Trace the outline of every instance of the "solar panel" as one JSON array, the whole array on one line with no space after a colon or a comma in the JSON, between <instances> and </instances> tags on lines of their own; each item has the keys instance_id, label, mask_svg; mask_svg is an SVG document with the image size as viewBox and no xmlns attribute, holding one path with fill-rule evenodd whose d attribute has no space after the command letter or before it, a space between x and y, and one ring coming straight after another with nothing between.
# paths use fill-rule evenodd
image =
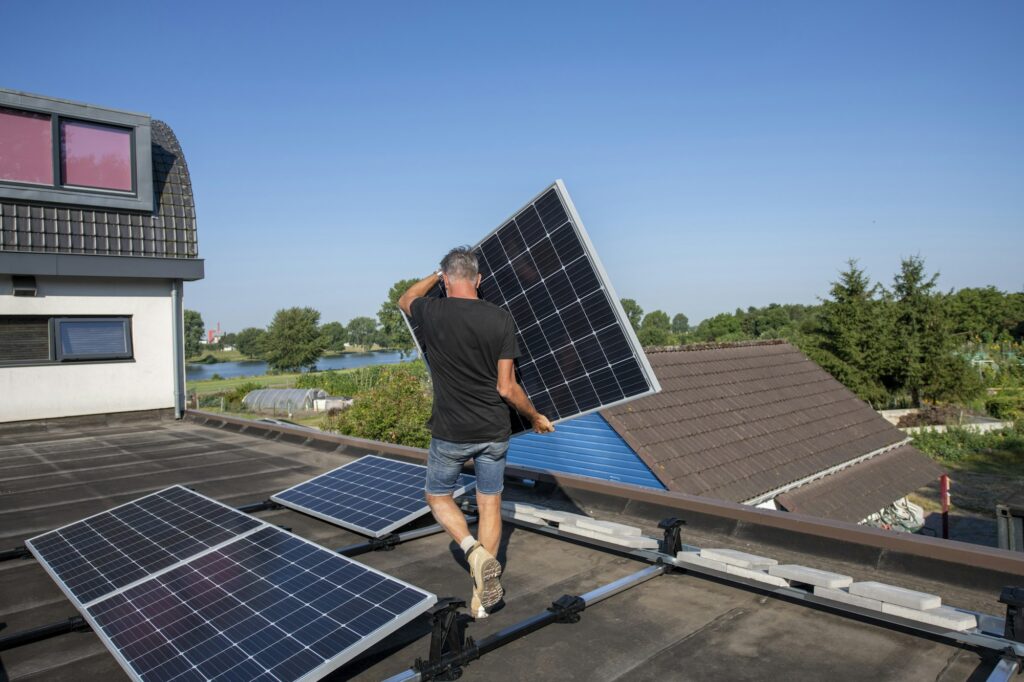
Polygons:
<instances>
[{"instance_id":1,"label":"solar panel","mask_svg":"<svg viewBox=\"0 0 1024 682\"><path fill-rule=\"evenodd\" d=\"M85 604L260 526L260 520L177 486L139 499L31 539L26 544L55 580L73 600Z\"/></svg>"},{"instance_id":2,"label":"solar panel","mask_svg":"<svg viewBox=\"0 0 1024 682\"><path fill-rule=\"evenodd\" d=\"M429 509L424 498L426 467L369 455L286 490L271 497L276 502L334 524L374 537L380 537L427 513ZM463 494L475 485L475 477L463 474L458 479L455 496Z\"/></svg>"},{"instance_id":3,"label":"solar panel","mask_svg":"<svg viewBox=\"0 0 1024 682\"><path fill-rule=\"evenodd\" d=\"M133 679L146 681L235 680L284 680L317 679L340 666L430 608L436 601L436 596L274 527L266 527L99 602L87 610L87 618Z\"/></svg>"},{"instance_id":4,"label":"solar panel","mask_svg":"<svg viewBox=\"0 0 1024 682\"><path fill-rule=\"evenodd\" d=\"M537 409L554 422L581 415L660 391L660 387L562 182L558 180L482 240L473 249L479 260L482 277L478 296L507 310L513 316L521 355L516 362L516 377ZM422 330L406 318L421 353L429 365L430 351ZM510 409L512 434L530 429L515 410ZM440 283L427 294L431 297L446 296Z\"/></svg>"},{"instance_id":5,"label":"solar panel","mask_svg":"<svg viewBox=\"0 0 1024 682\"><path fill-rule=\"evenodd\" d=\"M316 679L339 667L437 603L434 595L177 485L27 541L27 546L70 598L133 680L147 681Z\"/></svg>"}]
</instances>

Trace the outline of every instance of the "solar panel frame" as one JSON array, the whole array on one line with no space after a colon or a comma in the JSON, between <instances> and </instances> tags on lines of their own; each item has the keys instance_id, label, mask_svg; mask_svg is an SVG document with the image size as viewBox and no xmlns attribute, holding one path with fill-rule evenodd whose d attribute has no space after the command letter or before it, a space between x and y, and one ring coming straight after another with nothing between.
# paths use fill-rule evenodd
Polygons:
<instances>
[{"instance_id":1,"label":"solar panel frame","mask_svg":"<svg viewBox=\"0 0 1024 682\"><path fill-rule=\"evenodd\" d=\"M424 598L404 610L388 623L387 627L382 626L338 652L314 669L295 679L304 680L315 680L342 666L354 657L413 620L436 603L437 597L433 594L393 576L327 549L300 536L284 530L182 486L176 485L150 494L39 535L26 541L27 547L68 598L76 607L131 679L141 682L153 682L153 678L138 673L116 643L104 631L103 627L91 611L113 600L124 599L125 595L182 568L207 559L215 553L226 551L232 544L246 541L266 530L297 540L329 556L340 565L353 566L391 581L408 590L421 594ZM52 568L45 557L35 545L38 539L81 523L116 511L172 490L179 490L245 518L254 521L256 525L237 535L214 545L86 602L81 601ZM269 680L280 678L262 676L254 679ZM198 678L180 677L181 682Z\"/></svg>"},{"instance_id":2,"label":"solar panel frame","mask_svg":"<svg viewBox=\"0 0 1024 682\"><path fill-rule=\"evenodd\" d=\"M185 681L195 679L244 679L262 682L274 680L296 680L300 682L318 680L341 667L363 652L414 620L437 603L437 596L407 582L349 558L326 549L293 533L262 523L260 527L247 535L234 539L217 550L211 550L206 553L193 558L119 593L109 595L94 603L89 609L79 609L94 631L132 680L139 682L152 682L172 679ZM358 576L375 575L383 580L369 589L378 588L386 580L401 587L401 592L397 592L379 602L374 602L374 606L381 607L386 602L410 591L421 596L417 602L404 608L391 619L364 635L359 637L346 647L338 651L328 658L321 654L317 654L326 660L296 677L281 677L272 675L268 669L263 674L253 677L247 674L243 677L229 675L230 669L220 674L228 677L217 677L198 672L196 677L183 676L167 677L147 674L172 659L165 660L156 666L141 671L132 662L152 655L151 650L132 658L127 657L123 650L152 635L146 635L120 646L113 641L119 634L114 634L103 617L121 606L123 602L133 602L137 599L141 601L147 595L157 594L157 597L149 597L149 606L158 601L165 603L169 608L187 608L194 612L186 616L200 616L183 598L175 601L167 596L159 596L158 591L166 589L160 581L162 577L171 575L176 571L187 569L197 572L194 566L206 561L219 561L225 558L225 554L233 550L232 544L250 542L265 532L297 541L314 548L307 556L312 556L317 552L330 557L316 566L321 566L328 561L339 566L333 573L355 567L363 572ZM271 620L263 616L274 627L285 632L286 637L278 637L279 641L285 639L293 639L296 632L307 626L313 626L313 622L304 623L301 627L297 626L288 631L281 627L284 620ZM133 627L143 624L137 617L147 618L137 607L135 610L124 614L117 620L135 617ZM303 600L296 596L308 587L289 590L280 590L290 599ZM314 609L309 609L318 615L317 620L329 617L329 612L325 607L318 611ZM229 648L222 646L220 651L207 657L204 662L212 660L218 656L222 656ZM248 602L243 601L240 606L259 615L266 613L252 608ZM233 627L222 628L217 627L216 637L221 637ZM352 600L363 599L369 590L357 592ZM247 637L237 637L241 643L259 633L251 631ZM204 625L212 625L211 619L201 618ZM239 646L239 642L224 638L231 642L231 647ZM135 591L139 593L129 599L127 593ZM313 602L304 602L303 610L311 606ZM210 559L215 552L221 552L222 556ZM325 594L313 601L326 599L329 595ZM178 597L179 592L170 592L170 597ZM186 653L179 650L178 657L185 657ZM159 646L173 646L173 640L164 645ZM284 615L299 614L297 610ZM270 589L281 589L278 584ZM358 616L347 622L352 622L362 616ZM222 583L212 583L219 588ZM230 591L226 596L235 597ZM253 571L246 569L243 575ZM344 589L343 585L336 585L337 588ZM153 628L153 632L160 632L158 628ZM310 574L319 575L307 569ZM347 623L338 626L345 627ZM293 617L300 618L300 614Z\"/></svg>"},{"instance_id":3,"label":"solar panel frame","mask_svg":"<svg viewBox=\"0 0 1024 682\"><path fill-rule=\"evenodd\" d=\"M382 526L374 528L322 512L314 508L284 497L287 493L297 491L324 479L337 478L336 474L347 469L351 470L361 462L376 461L415 469L422 472L425 480L427 466L404 462L374 455L367 455L271 496L271 500L295 510L315 517L332 524L372 537L379 538L405 525L429 512L429 507L424 500L422 483L418 487L417 499L422 503L422 507ZM459 485L452 495L456 497L464 494L475 486L476 478L467 474L460 474Z\"/></svg>"},{"instance_id":4,"label":"solar panel frame","mask_svg":"<svg viewBox=\"0 0 1024 682\"><path fill-rule=\"evenodd\" d=\"M614 361L607 357L604 365L590 369L584 363L585 374L562 378L564 382L555 381L557 390L551 389L541 392L549 394L558 416L550 421L556 423L611 407L659 392L661 387L615 291L563 181L559 179L539 193L504 220L473 247L474 252L481 252L489 270L487 251L494 250L492 236L500 246L502 241L496 235L513 222L523 233L523 228L515 219L534 206L549 193L554 191L566 213L568 222L548 232L538 208L537 214L540 233L535 232L536 226L527 226L535 238L524 253L513 240L509 240L515 255L507 254L502 244L500 257L494 257L501 264L496 271L505 270L505 262L512 263L518 259L526 260L522 254L528 253L534 268L544 280L559 277L559 271L565 271L564 279L568 282L567 266L580 262L578 255L568 263L560 263L557 249L552 242L551 254L541 247L536 254L533 249L544 246L544 237L559 232L564 248L575 248L566 238L570 235L563 231L568 225L578 240L584 256L598 278L599 288L580 297L576 304L581 305L583 300L599 295L603 296L625 341L624 348L619 348L617 352L625 352L621 359ZM573 303L561 306L550 298L550 287L519 286L536 319L548 322L552 333L560 338L567 330L559 331L547 312L536 315L536 309L547 311L549 307L559 314L555 316L564 324L561 313L572 309ZM596 384L591 382L591 388L587 389L583 377L598 376L604 381L613 381L622 397L581 408L574 396L587 397L584 391L591 390L597 398ZM635 361L646 385L646 390L627 395L613 370L614 366L624 366L630 357ZM517 325L516 333L521 352L525 349L531 357L539 359L549 357L547 332L538 324L539 334L535 334L532 343L542 351L536 354ZM493 284L486 275L480 289L481 298L492 300L495 288L502 302L491 301L505 309L510 310L502 286L512 286L493 272ZM403 315L418 350L429 366L429 349L425 349L409 316ZM530 428L514 409L510 408L512 435L526 431ZM440 282L428 292L427 297L438 298L446 295ZM535 392L523 384L524 389L540 412L546 411L534 399ZM600 339L600 333L610 330L611 326L594 329L594 340ZM521 364L517 359L516 366L517 379L522 384ZM570 355L567 365L573 368L576 364ZM576 351L575 344L583 339L573 339L572 348ZM558 403L567 408L564 415ZM606 347L602 344L598 347L603 351Z\"/></svg>"}]
</instances>

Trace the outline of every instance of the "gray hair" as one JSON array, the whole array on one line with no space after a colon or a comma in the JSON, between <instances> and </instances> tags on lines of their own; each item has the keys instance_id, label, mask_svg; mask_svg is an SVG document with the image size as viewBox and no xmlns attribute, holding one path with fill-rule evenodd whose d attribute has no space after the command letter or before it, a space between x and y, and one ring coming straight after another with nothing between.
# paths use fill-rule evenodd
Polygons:
<instances>
[{"instance_id":1,"label":"gray hair","mask_svg":"<svg viewBox=\"0 0 1024 682\"><path fill-rule=\"evenodd\" d=\"M442 260L440 264L443 271L451 279L474 281L479 271L478 259L469 246L461 246L452 249Z\"/></svg>"}]
</instances>

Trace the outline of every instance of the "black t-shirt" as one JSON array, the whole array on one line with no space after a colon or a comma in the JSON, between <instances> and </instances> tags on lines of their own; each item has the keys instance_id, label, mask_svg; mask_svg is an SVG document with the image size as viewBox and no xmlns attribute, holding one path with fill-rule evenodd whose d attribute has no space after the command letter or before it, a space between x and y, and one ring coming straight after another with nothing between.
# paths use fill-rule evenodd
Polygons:
<instances>
[{"instance_id":1,"label":"black t-shirt","mask_svg":"<svg viewBox=\"0 0 1024 682\"><path fill-rule=\"evenodd\" d=\"M497 364L499 359L514 359L519 354L512 317L508 312L489 302L478 299L420 297L411 303L412 321L421 328L434 387L433 411L428 425L433 436L443 440L464 443L477 443L508 440L510 434L509 408L497 391Z\"/></svg>"}]
</instances>

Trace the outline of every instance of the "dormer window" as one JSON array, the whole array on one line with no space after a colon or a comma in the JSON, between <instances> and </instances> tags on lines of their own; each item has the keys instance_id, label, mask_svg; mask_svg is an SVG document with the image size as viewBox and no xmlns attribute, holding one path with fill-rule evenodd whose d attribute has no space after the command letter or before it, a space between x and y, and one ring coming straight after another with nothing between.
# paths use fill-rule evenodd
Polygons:
<instances>
[{"instance_id":1,"label":"dormer window","mask_svg":"<svg viewBox=\"0 0 1024 682\"><path fill-rule=\"evenodd\" d=\"M145 211L153 211L151 125L149 117L19 93L0 92L0 198L70 205Z\"/></svg>"}]
</instances>

